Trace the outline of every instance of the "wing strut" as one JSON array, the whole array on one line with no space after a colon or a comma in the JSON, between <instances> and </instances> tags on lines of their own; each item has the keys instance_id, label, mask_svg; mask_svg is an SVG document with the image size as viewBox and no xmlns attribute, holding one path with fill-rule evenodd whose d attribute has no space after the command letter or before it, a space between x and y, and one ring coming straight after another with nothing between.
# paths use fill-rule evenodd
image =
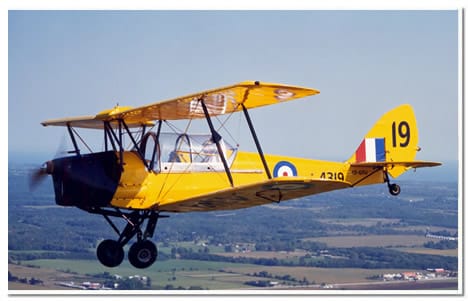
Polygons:
<instances>
[{"instance_id":1,"label":"wing strut","mask_svg":"<svg viewBox=\"0 0 468 301\"><path fill-rule=\"evenodd\" d=\"M223 151L221 146L220 143L222 136L218 133L216 131L211 120L208 110L206 106L203 98L200 98L199 100L202 106L204 114L211 132L213 142L215 142L219 154L230 183L233 188L234 186L233 179L228 165Z\"/></svg>"},{"instance_id":2,"label":"wing strut","mask_svg":"<svg viewBox=\"0 0 468 301\"><path fill-rule=\"evenodd\" d=\"M73 132L71 125L68 122L67 124L67 128L73 144L74 146L75 151L73 151L77 154L78 158L80 155L80 151L74 135Z\"/></svg>"},{"instance_id":3,"label":"wing strut","mask_svg":"<svg viewBox=\"0 0 468 301\"><path fill-rule=\"evenodd\" d=\"M248 124L250 130L255 143L262 162L266 173L268 177L268 179L272 179L271 173L268 166L263 152L257 136L248 112L244 104L242 104L242 108Z\"/></svg>"},{"instance_id":4,"label":"wing strut","mask_svg":"<svg viewBox=\"0 0 468 301\"><path fill-rule=\"evenodd\" d=\"M150 170L150 164L146 161L144 156L145 156L135 139L131 133L129 128L123 119L118 122L122 123L127 133L134 145L134 147L139 155L143 163L148 170Z\"/></svg>"}]
</instances>

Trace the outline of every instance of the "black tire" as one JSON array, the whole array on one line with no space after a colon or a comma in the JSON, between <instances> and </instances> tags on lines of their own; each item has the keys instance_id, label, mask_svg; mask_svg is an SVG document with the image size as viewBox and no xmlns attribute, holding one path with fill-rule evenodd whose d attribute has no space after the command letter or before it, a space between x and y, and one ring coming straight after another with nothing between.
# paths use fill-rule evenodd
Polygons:
<instances>
[{"instance_id":1,"label":"black tire","mask_svg":"<svg viewBox=\"0 0 468 301\"><path fill-rule=\"evenodd\" d=\"M401 190L400 186L396 184L392 184L390 185L389 186L389 191L391 195L396 196L400 194Z\"/></svg>"},{"instance_id":2,"label":"black tire","mask_svg":"<svg viewBox=\"0 0 468 301\"><path fill-rule=\"evenodd\" d=\"M97 258L104 266L112 268L113 267L119 266L122 262L124 258L124 251L121 245L117 241L111 240L103 240L99 245L97 249Z\"/></svg>"},{"instance_id":3,"label":"black tire","mask_svg":"<svg viewBox=\"0 0 468 301\"><path fill-rule=\"evenodd\" d=\"M155 244L148 240L144 240L146 241L141 241L133 244L130 248L128 254L128 259L131 264L135 267L141 269L146 268L150 266L156 261L158 253Z\"/></svg>"}]
</instances>

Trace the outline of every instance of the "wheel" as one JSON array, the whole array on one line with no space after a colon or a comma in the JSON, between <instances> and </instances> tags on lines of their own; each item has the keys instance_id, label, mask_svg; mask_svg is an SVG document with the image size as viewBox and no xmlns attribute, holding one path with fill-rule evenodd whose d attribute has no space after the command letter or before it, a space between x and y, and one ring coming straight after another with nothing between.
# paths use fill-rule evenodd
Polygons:
<instances>
[{"instance_id":1,"label":"wheel","mask_svg":"<svg viewBox=\"0 0 468 301\"><path fill-rule=\"evenodd\" d=\"M400 186L396 184L392 184L390 185L389 186L389 190L390 194L396 196L400 194L401 190Z\"/></svg>"},{"instance_id":2,"label":"wheel","mask_svg":"<svg viewBox=\"0 0 468 301\"><path fill-rule=\"evenodd\" d=\"M114 267L119 266L122 262L124 258L124 251L121 245L117 241L111 240L103 240L99 245L97 249L97 257L100 262L105 266L110 267Z\"/></svg>"},{"instance_id":3,"label":"wheel","mask_svg":"<svg viewBox=\"0 0 468 301\"><path fill-rule=\"evenodd\" d=\"M150 266L156 261L157 257L157 249L155 245L150 241L146 240L144 241L138 242L132 245L129 250L128 257L129 261L134 267L142 269Z\"/></svg>"},{"instance_id":4,"label":"wheel","mask_svg":"<svg viewBox=\"0 0 468 301\"><path fill-rule=\"evenodd\" d=\"M141 269L146 268L152 265L156 261L157 257L157 249L154 243L148 240L135 243L130 247L128 255L128 259L133 266Z\"/></svg>"}]
</instances>

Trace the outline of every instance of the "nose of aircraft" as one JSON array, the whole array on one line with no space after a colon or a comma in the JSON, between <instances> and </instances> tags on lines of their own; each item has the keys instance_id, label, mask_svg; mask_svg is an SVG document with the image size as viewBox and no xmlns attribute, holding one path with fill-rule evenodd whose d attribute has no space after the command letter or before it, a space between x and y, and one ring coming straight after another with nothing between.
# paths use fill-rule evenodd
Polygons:
<instances>
[{"instance_id":1,"label":"nose of aircraft","mask_svg":"<svg viewBox=\"0 0 468 301\"><path fill-rule=\"evenodd\" d=\"M76 206L81 208L98 207L104 207L109 205L118 186L122 171L117 156L112 150L108 152L93 153L75 156L64 157L55 159L44 164L39 173L52 175L53 184L55 195L55 200L58 205L65 206Z\"/></svg>"}]
</instances>

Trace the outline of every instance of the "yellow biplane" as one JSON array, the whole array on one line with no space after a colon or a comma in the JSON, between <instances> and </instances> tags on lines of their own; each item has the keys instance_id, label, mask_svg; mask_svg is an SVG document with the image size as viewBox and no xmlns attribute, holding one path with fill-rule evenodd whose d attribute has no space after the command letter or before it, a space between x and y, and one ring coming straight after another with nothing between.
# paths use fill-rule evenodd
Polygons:
<instances>
[{"instance_id":1,"label":"yellow biplane","mask_svg":"<svg viewBox=\"0 0 468 301\"><path fill-rule=\"evenodd\" d=\"M117 106L93 116L48 120L41 124L45 126L62 126L67 128L74 148L71 155L46 162L33 176L32 183L36 182L45 175L52 175L56 204L63 206L74 206L90 213L102 215L119 236L117 240L104 240L98 245L97 256L100 262L109 268L120 265L124 257L124 246L136 236L136 241L128 250L128 261L137 268L146 268L153 264L157 257L157 247L149 240L153 235L159 218L167 217L164 212L181 212L227 210L237 209L284 201L333 190L386 182L392 195L399 195L400 189L399 185L390 182L390 176L395 178L411 168L429 167L441 164L433 162L415 161L416 152L420 150L418 146L418 131L414 114L410 105L402 105L386 113L367 134L349 159L344 162L332 162L264 154L260 145L249 114L250 109L284 102L318 94L315 89L280 84L249 81L135 108ZM238 113L244 115L256 148L257 152L243 152L228 143L215 127L212 119L220 115ZM80 147L84 142L78 132L79 128L103 130L104 149L97 152L82 153ZM173 129L168 121L206 119L207 135L191 134ZM126 222L124 229L120 230L110 217L123 218Z\"/></svg>"}]
</instances>

